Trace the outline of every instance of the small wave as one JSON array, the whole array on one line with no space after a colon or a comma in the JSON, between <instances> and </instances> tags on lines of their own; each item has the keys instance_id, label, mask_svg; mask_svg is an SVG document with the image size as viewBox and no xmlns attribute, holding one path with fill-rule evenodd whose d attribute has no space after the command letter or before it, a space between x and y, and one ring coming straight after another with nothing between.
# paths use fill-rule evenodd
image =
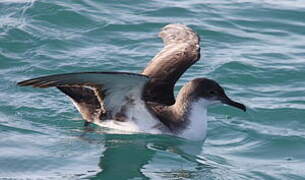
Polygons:
<instances>
[{"instance_id":1,"label":"small wave","mask_svg":"<svg viewBox=\"0 0 305 180\"><path fill-rule=\"evenodd\" d=\"M262 3L266 3L273 6L273 7L276 6L287 8L294 8L292 9L299 8L305 8L305 5L303 0L279 0L281 1L275 0L260 0L264 2Z\"/></svg>"},{"instance_id":2,"label":"small wave","mask_svg":"<svg viewBox=\"0 0 305 180\"><path fill-rule=\"evenodd\" d=\"M3 3L32 3L36 1L37 0L1 0L0 3L0 4Z\"/></svg>"}]
</instances>

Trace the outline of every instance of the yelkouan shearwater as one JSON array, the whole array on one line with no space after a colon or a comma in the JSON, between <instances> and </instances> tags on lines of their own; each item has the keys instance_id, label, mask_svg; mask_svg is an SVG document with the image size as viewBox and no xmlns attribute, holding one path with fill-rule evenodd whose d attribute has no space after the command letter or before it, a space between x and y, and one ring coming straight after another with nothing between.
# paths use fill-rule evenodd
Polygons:
<instances>
[{"instance_id":1,"label":"yelkouan shearwater","mask_svg":"<svg viewBox=\"0 0 305 180\"><path fill-rule=\"evenodd\" d=\"M159 35L163 39L165 46L151 61L141 74L124 72L85 72L62 74L41 77L19 82L18 86L30 86L41 88L56 87L62 92L69 96L85 121L85 125L92 123L102 126L126 131L173 135L192 140L205 140L207 132L207 107L212 104L221 103L229 105L240 109L246 112L246 107L242 104L232 100L226 95L224 90L216 81L206 78L197 78L192 80L184 85L179 92L176 98L174 96L174 87L176 82L185 71L200 58L200 40L197 34L193 30L186 26L181 24L169 24L163 28Z\"/></svg>"}]
</instances>

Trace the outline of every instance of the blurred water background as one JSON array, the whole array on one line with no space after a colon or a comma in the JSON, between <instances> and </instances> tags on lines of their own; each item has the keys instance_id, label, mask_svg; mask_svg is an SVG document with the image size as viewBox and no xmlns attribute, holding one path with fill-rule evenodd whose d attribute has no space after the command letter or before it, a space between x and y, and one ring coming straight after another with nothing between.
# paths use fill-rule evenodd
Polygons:
<instances>
[{"instance_id":1,"label":"blurred water background","mask_svg":"<svg viewBox=\"0 0 305 180\"><path fill-rule=\"evenodd\" d=\"M0 0L0 168L0 179L168 179L299 179L305 179L305 20L305 2L301 0L212 0L168 1L154 0L150 1L70 0ZM119 71L140 72L147 63L164 46L157 35L161 28L170 23L183 23L193 28L201 37L201 60L187 71L177 84L176 92L188 81L196 77L208 77L216 80L223 86L231 97L247 105L248 109L247 113L222 105L211 107L209 111L208 139L203 144L172 137L140 134L122 135L107 133L105 129L96 127L90 132L84 133L81 117L65 96L55 89L37 89L15 87L18 81L43 75L83 71Z\"/></svg>"}]
</instances>

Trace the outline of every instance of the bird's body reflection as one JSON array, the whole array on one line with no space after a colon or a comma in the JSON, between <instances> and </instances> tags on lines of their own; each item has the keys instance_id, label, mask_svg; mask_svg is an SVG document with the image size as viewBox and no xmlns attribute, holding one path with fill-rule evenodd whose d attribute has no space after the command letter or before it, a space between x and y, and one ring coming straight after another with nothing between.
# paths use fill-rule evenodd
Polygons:
<instances>
[{"instance_id":1,"label":"bird's body reflection","mask_svg":"<svg viewBox=\"0 0 305 180\"><path fill-rule=\"evenodd\" d=\"M197 155L201 154L202 143L198 142L194 142L171 136L143 134L116 134L97 128L95 129L91 129L91 132L86 131L81 137L82 139L91 143L102 143L104 148L98 165L101 171L96 173L96 175L90 177L90 179L149 179L158 177L161 178L182 178L195 176L204 169L204 171L208 170L212 168L198 161ZM93 134L99 134L103 137L94 138ZM161 167L159 164L166 164L166 167Z\"/></svg>"}]
</instances>

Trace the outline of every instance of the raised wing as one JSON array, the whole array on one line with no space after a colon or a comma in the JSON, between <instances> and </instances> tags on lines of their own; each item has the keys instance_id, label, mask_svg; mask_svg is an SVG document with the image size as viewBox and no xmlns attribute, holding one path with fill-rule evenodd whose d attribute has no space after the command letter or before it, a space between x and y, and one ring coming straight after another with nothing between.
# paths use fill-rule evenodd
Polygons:
<instances>
[{"instance_id":1,"label":"raised wing","mask_svg":"<svg viewBox=\"0 0 305 180\"><path fill-rule=\"evenodd\" d=\"M141 74L151 77L151 81L147 85L144 91L144 98L146 101L150 101L168 105L171 105L175 103L174 91L174 87L176 82L185 71L200 58L200 39L196 33L190 28L184 25L180 24L169 24L163 28L159 35L163 39L165 47L153 58Z\"/></svg>"},{"instance_id":2,"label":"raised wing","mask_svg":"<svg viewBox=\"0 0 305 180\"><path fill-rule=\"evenodd\" d=\"M84 119L88 122L109 118L110 119L124 120L124 113L126 110L127 105L133 104L137 100L142 100L142 92L145 85L149 80L148 76L133 73L117 72L82 72L80 73L61 74L35 78L17 83L21 86L31 86L39 88L57 87L59 89L71 98Z\"/></svg>"}]
</instances>

